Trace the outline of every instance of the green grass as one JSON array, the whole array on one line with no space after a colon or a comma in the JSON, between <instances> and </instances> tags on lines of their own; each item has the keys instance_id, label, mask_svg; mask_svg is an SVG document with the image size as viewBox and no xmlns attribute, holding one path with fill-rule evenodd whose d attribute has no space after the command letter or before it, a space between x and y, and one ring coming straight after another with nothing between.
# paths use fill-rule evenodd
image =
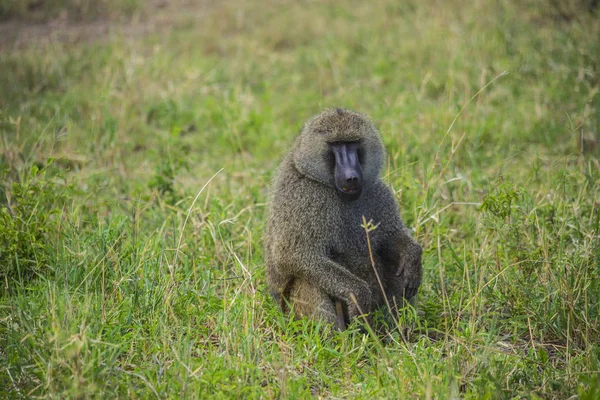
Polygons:
<instances>
[{"instance_id":1,"label":"green grass","mask_svg":"<svg viewBox=\"0 0 600 400\"><path fill-rule=\"evenodd\" d=\"M597 399L600 395L600 130L600 18L583 11L561 19L542 0L516 4L486 0L471 2L382 2L231 2L206 4L202 14L149 36L123 36L100 42L34 44L0 53L0 264L0 397L16 398L208 398L463 398ZM268 186L277 165L304 120L325 107L343 106L369 114L381 130L389 155L383 177L396 192L405 219L424 248L424 279L416 315L408 310L400 319L406 338L397 329L382 337L361 333L357 324L341 334L307 320L290 320L280 312L266 291L262 249Z\"/></svg>"}]
</instances>

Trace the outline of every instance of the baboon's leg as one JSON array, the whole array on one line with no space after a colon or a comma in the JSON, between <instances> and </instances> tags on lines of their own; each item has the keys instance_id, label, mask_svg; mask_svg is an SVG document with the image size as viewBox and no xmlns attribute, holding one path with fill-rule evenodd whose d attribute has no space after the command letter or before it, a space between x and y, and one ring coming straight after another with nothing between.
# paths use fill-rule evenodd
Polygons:
<instances>
[{"instance_id":1,"label":"baboon's leg","mask_svg":"<svg viewBox=\"0 0 600 400\"><path fill-rule=\"evenodd\" d=\"M324 292L315 286L310 284L304 280L298 278L294 283L289 293L289 301L290 305L293 309L296 316L305 316L332 324L338 329L342 330L346 328L342 317L341 322L336 313L336 308L334 303L330 297Z\"/></svg>"},{"instance_id":2,"label":"baboon's leg","mask_svg":"<svg viewBox=\"0 0 600 400\"><path fill-rule=\"evenodd\" d=\"M340 300L336 300L335 302L336 320L336 328L340 330L344 329L346 325L345 320L344 306Z\"/></svg>"},{"instance_id":3,"label":"baboon's leg","mask_svg":"<svg viewBox=\"0 0 600 400\"><path fill-rule=\"evenodd\" d=\"M388 277L387 280L388 286L386 296L394 314L395 314L402 308L409 304L416 308L417 296L418 295L414 295L408 299L404 297L403 286L402 280L397 277ZM380 306L385 305L383 298Z\"/></svg>"}]
</instances>

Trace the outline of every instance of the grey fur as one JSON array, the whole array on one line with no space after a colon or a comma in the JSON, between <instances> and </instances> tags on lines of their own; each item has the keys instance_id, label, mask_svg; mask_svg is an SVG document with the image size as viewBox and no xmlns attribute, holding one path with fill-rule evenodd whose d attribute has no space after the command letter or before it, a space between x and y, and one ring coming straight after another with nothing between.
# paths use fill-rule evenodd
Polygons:
<instances>
[{"instance_id":1,"label":"grey fur","mask_svg":"<svg viewBox=\"0 0 600 400\"><path fill-rule=\"evenodd\" d=\"M373 270L368 250L365 231L361 226L363 216L379 226L370 235L374 261L390 304L400 304L403 298L411 299L416 295L422 276L421 258L422 250L403 223L393 193L378 177L386 154L378 131L366 116L349 110L333 109L318 114L306 123L296 140L291 151L283 160L272 185L267 231L265 238L265 257L268 288L285 312L291 309L299 316L307 316L329 322L341 329L335 302L340 300L345 306L346 322L357 316L385 305L385 299ZM327 163L328 143L360 141L365 153L361 163L364 179L362 195L355 201L345 202L337 195L333 182L332 166Z\"/></svg>"}]
</instances>

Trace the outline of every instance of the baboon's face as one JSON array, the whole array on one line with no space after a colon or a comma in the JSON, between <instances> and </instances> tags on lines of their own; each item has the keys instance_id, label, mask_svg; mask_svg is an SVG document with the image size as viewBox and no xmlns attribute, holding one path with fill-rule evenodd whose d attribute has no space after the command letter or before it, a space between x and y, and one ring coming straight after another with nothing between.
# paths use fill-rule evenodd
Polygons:
<instances>
[{"instance_id":1,"label":"baboon's face","mask_svg":"<svg viewBox=\"0 0 600 400\"><path fill-rule=\"evenodd\" d=\"M336 142L332 143L328 143L329 151L328 155L330 167L333 172L335 189L336 188L338 193L343 200L352 201L360 197L362 190L363 177L361 164L364 157L364 150L360 142Z\"/></svg>"},{"instance_id":2,"label":"baboon's face","mask_svg":"<svg viewBox=\"0 0 600 400\"><path fill-rule=\"evenodd\" d=\"M347 110L335 109L322 112L306 123L297 140L293 155L295 166L302 174L333 188L343 201L353 201L358 199L378 177L385 151L378 132L371 122L364 116L358 113Z\"/></svg>"}]
</instances>

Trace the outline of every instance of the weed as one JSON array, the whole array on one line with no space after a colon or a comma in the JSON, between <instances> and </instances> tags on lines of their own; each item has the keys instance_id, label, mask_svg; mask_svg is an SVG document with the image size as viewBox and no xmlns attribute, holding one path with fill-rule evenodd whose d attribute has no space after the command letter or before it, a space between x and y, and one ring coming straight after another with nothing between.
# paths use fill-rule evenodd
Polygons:
<instances>
[{"instance_id":1,"label":"weed","mask_svg":"<svg viewBox=\"0 0 600 400\"><path fill-rule=\"evenodd\" d=\"M4 185L3 196L6 200L0 207L0 257L2 289L0 296L9 292L18 287L23 288L34 277L47 275L54 269L50 249L54 245L49 235L55 233L59 226L57 215L64 200L64 193L47 175L45 170L39 170L37 166L33 166L24 177L22 181Z\"/></svg>"}]
</instances>

